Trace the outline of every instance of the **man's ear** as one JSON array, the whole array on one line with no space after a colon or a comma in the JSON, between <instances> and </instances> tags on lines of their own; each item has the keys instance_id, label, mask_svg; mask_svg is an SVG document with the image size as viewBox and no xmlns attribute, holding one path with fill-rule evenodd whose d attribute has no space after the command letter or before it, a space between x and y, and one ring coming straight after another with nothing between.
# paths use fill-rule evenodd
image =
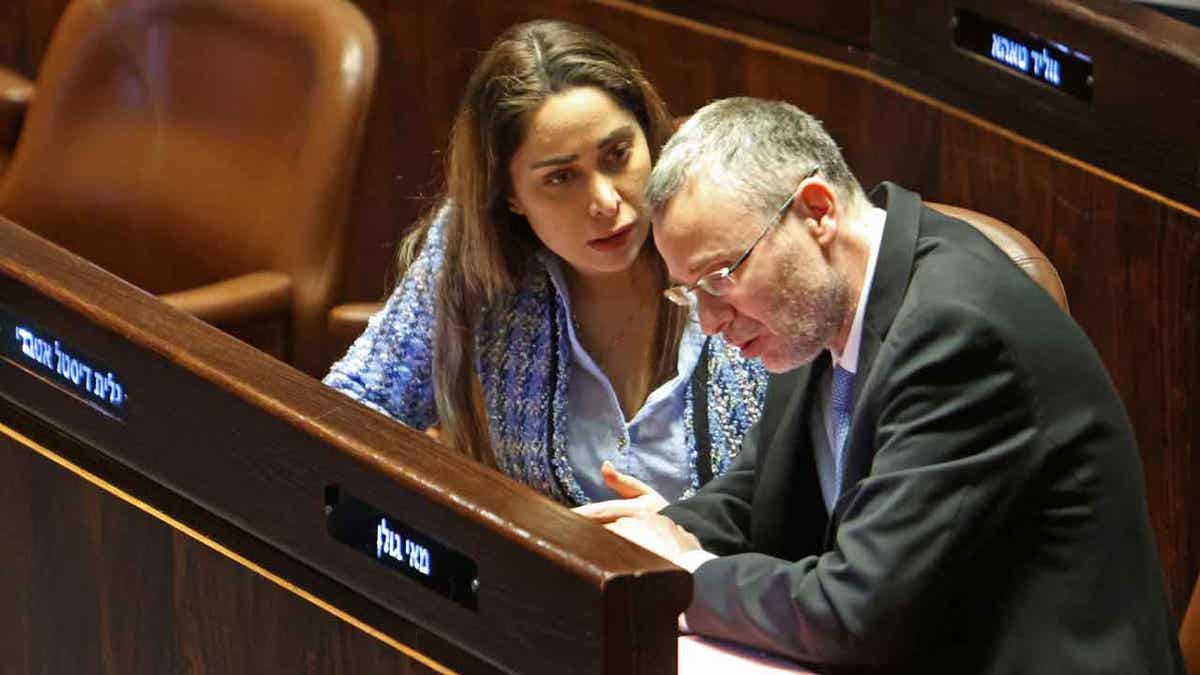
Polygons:
<instances>
[{"instance_id":1,"label":"man's ear","mask_svg":"<svg viewBox=\"0 0 1200 675\"><path fill-rule=\"evenodd\" d=\"M825 247L832 243L836 237L838 224L841 214L840 204L831 186L819 178L804 182L800 188L793 205L808 227L809 231L820 246Z\"/></svg>"},{"instance_id":2,"label":"man's ear","mask_svg":"<svg viewBox=\"0 0 1200 675\"><path fill-rule=\"evenodd\" d=\"M508 207L511 212L520 215L525 215L525 210L519 199L516 195L510 195L507 200Z\"/></svg>"}]
</instances>

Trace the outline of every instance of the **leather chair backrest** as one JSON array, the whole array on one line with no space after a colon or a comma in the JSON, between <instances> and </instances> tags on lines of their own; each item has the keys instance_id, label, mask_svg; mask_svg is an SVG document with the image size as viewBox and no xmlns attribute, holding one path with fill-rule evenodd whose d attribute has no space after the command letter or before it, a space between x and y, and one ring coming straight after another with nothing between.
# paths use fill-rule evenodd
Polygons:
<instances>
[{"instance_id":1,"label":"leather chair backrest","mask_svg":"<svg viewBox=\"0 0 1200 675\"><path fill-rule=\"evenodd\" d=\"M969 223L985 235L1004 252L1039 285L1047 291L1064 312L1069 313L1069 305L1059 274L1047 257L1030 239L1017 230L999 220L968 209L926 201L926 205L945 214Z\"/></svg>"},{"instance_id":2,"label":"leather chair backrest","mask_svg":"<svg viewBox=\"0 0 1200 675\"><path fill-rule=\"evenodd\" d=\"M371 25L349 1L336 0L74 0L59 22L38 76L35 95L11 163L0 181L0 213L154 293L174 292L260 270L286 273L292 280L292 322L298 348L320 335L339 278L346 217L358 152L375 78L377 50Z\"/></svg>"},{"instance_id":3,"label":"leather chair backrest","mask_svg":"<svg viewBox=\"0 0 1200 675\"><path fill-rule=\"evenodd\" d=\"M1198 576L1189 604L1182 622L1179 639L1185 663L1189 672L1195 675L1200 675L1200 576Z\"/></svg>"}]
</instances>

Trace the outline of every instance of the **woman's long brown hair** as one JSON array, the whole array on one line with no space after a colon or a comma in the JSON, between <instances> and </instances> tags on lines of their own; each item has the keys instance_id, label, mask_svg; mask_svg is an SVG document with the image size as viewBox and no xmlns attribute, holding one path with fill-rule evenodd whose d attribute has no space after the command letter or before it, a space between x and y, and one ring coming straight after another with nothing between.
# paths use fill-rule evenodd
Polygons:
<instances>
[{"instance_id":1,"label":"woman's long brown hair","mask_svg":"<svg viewBox=\"0 0 1200 675\"><path fill-rule=\"evenodd\" d=\"M559 21L540 20L513 26L500 36L475 67L453 126L446 159L446 197L450 205L444 232L444 261L436 292L433 366L435 398L442 441L486 464L495 466L484 402L475 365L475 332L483 309L510 291L541 244L523 216L512 213L506 206L511 187L510 161L523 139L526 121L551 95L579 86L599 87L639 120L654 160L671 132L671 120L665 105L630 54L607 39L585 28ZM677 348L687 313L660 299L654 383L662 383L675 372ZM417 255L438 212L436 205L399 246L400 279ZM666 268L656 254L660 274L665 286Z\"/></svg>"}]
</instances>

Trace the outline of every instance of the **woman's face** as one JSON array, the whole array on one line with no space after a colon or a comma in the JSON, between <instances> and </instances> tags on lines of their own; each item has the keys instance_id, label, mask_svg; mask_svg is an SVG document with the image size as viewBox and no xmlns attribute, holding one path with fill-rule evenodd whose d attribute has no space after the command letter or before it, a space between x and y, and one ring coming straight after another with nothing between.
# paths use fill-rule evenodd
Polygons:
<instances>
[{"instance_id":1,"label":"woman's face","mask_svg":"<svg viewBox=\"0 0 1200 675\"><path fill-rule=\"evenodd\" d=\"M581 275L611 273L629 269L646 240L649 229L649 218L644 205L643 193L650 170L650 156L645 136L636 118L597 87L576 87L551 96L528 119L524 139L509 162L513 185L508 207L514 212L524 215L541 241Z\"/></svg>"}]
</instances>

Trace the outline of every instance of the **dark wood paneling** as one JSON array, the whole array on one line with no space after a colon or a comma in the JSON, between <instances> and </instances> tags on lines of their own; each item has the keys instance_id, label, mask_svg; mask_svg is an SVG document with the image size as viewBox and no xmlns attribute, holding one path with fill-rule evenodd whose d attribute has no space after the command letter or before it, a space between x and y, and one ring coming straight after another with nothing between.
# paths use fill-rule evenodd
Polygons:
<instances>
[{"instance_id":1,"label":"dark wood paneling","mask_svg":"<svg viewBox=\"0 0 1200 675\"><path fill-rule=\"evenodd\" d=\"M842 2L797 2L784 0L632 0L640 4L701 22L737 31L772 43L785 45L836 58L851 58L869 47L871 35L871 0L846 0Z\"/></svg>"},{"instance_id":2,"label":"dark wood paneling","mask_svg":"<svg viewBox=\"0 0 1200 675\"><path fill-rule=\"evenodd\" d=\"M796 2L792 0L707 0L708 2L674 3L671 10L682 14L683 4L723 8L744 16L756 18L770 24L787 26L820 36L839 44L867 47L870 37L870 0L846 0L839 2ZM661 2L647 2L647 4L665 4Z\"/></svg>"},{"instance_id":3,"label":"dark wood paneling","mask_svg":"<svg viewBox=\"0 0 1200 675\"><path fill-rule=\"evenodd\" d=\"M442 152L457 103L484 39L468 18L474 13L473 7L446 3L395 2L388 0L359 0L355 2L372 21L380 41L379 78L368 123L351 217L343 295L346 299L379 300L390 285L396 242L440 190Z\"/></svg>"},{"instance_id":4,"label":"dark wood paneling","mask_svg":"<svg viewBox=\"0 0 1200 675\"><path fill-rule=\"evenodd\" d=\"M927 92L971 112L1193 206L1200 205L1200 41L1200 28L1180 23L1135 3L1100 0L1077 2L1062 0L942 0L915 5L904 0L875 0L872 10L872 48L876 71ZM954 47L952 21L956 8L966 8L1011 27L1062 43L1091 57L1095 82L1092 101L1086 103Z\"/></svg>"},{"instance_id":5,"label":"dark wood paneling","mask_svg":"<svg viewBox=\"0 0 1200 675\"><path fill-rule=\"evenodd\" d=\"M0 438L0 472L22 479L8 482L0 497L0 523L6 538L5 574L0 577L0 596L16 599L0 620L0 658L7 669L29 675L61 673L111 675L139 673L212 673L256 675L260 673L426 673L434 671L187 536L4 436ZM26 556L11 556L12 551L28 551Z\"/></svg>"}]
</instances>

